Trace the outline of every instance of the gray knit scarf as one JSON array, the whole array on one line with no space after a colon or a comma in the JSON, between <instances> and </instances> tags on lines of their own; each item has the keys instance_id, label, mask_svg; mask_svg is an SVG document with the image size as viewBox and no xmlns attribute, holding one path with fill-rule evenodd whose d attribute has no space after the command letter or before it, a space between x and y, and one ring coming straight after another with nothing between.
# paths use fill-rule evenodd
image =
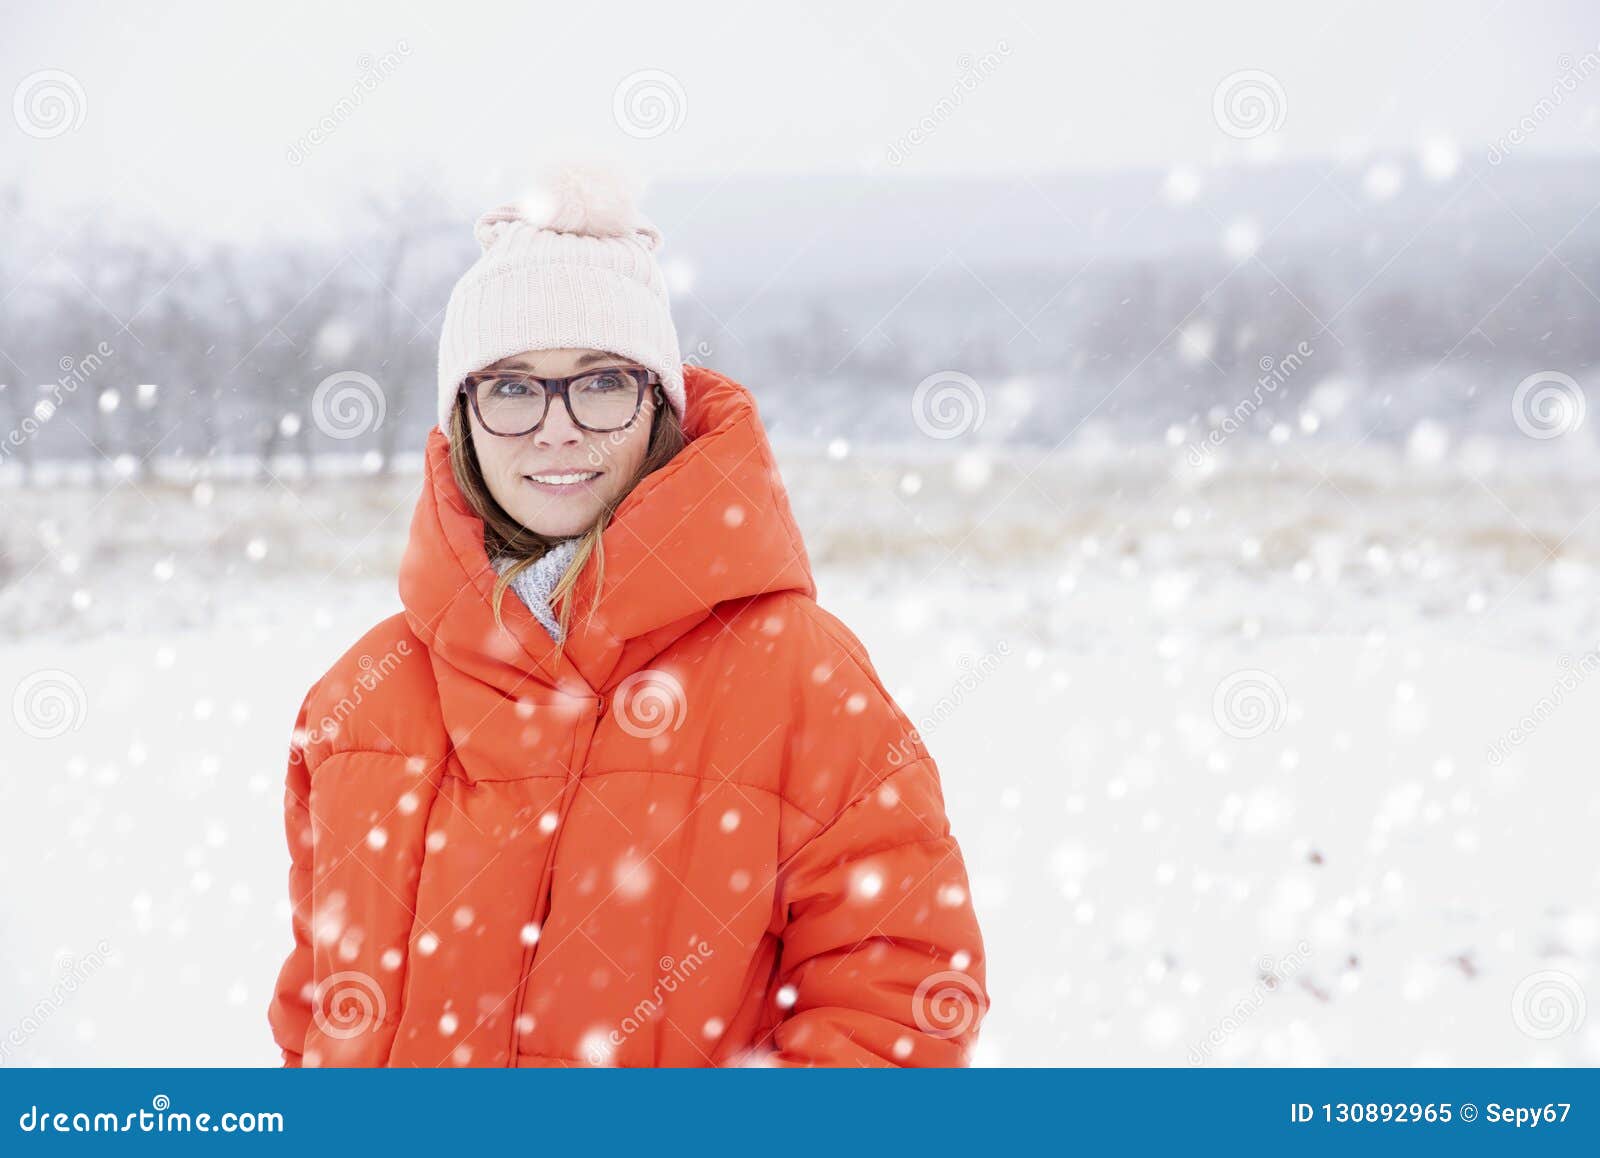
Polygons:
<instances>
[{"instance_id":1,"label":"gray knit scarf","mask_svg":"<svg viewBox=\"0 0 1600 1158\"><path fill-rule=\"evenodd\" d=\"M511 587L545 628L555 642L562 642L561 628L551 605L551 597L557 584L576 553L580 536L560 541L512 581ZM516 561L512 557L500 556L491 561L497 572L503 574Z\"/></svg>"}]
</instances>

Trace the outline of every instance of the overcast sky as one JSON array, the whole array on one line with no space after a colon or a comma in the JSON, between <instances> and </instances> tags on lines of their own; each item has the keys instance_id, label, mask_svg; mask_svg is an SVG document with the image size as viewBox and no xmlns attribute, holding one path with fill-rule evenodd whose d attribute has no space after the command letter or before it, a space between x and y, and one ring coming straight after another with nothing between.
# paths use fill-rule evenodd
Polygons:
<instances>
[{"instance_id":1,"label":"overcast sky","mask_svg":"<svg viewBox=\"0 0 1600 1158\"><path fill-rule=\"evenodd\" d=\"M1016 2L786 5L753 15L749 3L558 5L466 2L212 4L34 3L6 0L0 71L14 114L0 126L0 182L20 184L32 205L71 207L100 196L201 229L242 198L268 219L304 219L362 189L393 187L432 171L474 212L550 161L573 157L619 158L648 181L748 173L883 171L945 175L1225 162L1253 157L1327 156L1366 148L1416 150L1439 140L1481 153L1600 53L1600 5L1587 0L1546 3L1289 3L1072 5ZM1600 71L1576 81L1523 147L1531 152L1585 152L1600 145ZM1219 83L1237 73L1268 74L1244 86L1266 93L1275 129L1223 131L1214 105ZM38 90L66 93L71 126L52 122Z\"/></svg>"}]
</instances>

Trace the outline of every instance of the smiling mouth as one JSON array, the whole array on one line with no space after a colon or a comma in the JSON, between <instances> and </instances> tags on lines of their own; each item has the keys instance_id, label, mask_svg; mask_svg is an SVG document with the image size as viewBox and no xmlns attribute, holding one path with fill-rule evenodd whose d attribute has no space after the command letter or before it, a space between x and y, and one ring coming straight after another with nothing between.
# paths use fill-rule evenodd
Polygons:
<instances>
[{"instance_id":1,"label":"smiling mouth","mask_svg":"<svg viewBox=\"0 0 1600 1158\"><path fill-rule=\"evenodd\" d=\"M542 490L552 493L564 493L579 490L599 477L604 472L596 471L570 471L568 472L549 472L522 476L526 481Z\"/></svg>"}]
</instances>

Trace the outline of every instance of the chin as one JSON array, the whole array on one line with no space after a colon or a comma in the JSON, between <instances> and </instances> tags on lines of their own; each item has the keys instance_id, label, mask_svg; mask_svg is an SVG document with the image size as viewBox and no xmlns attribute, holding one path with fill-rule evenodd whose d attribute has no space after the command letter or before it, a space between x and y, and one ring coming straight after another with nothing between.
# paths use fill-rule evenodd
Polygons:
<instances>
[{"instance_id":1,"label":"chin","mask_svg":"<svg viewBox=\"0 0 1600 1158\"><path fill-rule=\"evenodd\" d=\"M598 509L574 512L550 510L546 505L537 509L512 512L517 521L537 534L553 538L566 538L581 534L591 526L598 514Z\"/></svg>"}]
</instances>

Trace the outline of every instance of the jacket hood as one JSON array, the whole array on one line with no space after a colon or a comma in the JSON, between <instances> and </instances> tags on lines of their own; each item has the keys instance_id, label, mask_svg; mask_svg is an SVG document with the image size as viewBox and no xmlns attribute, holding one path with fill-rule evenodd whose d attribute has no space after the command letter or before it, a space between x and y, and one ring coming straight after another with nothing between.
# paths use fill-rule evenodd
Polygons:
<instances>
[{"instance_id":1,"label":"jacket hood","mask_svg":"<svg viewBox=\"0 0 1600 1158\"><path fill-rule=\"evenodd\" d=\"M497 574L485 553L483 521L471 512L453 477L447 435L436 425L429 433L425 457L425 477L401 565L399 585L408 625L430 652L437 680L473 680L509 696L525 696L532 684L583 697L604 691L650 663L665 647L706 619L720 602L786 591L816 597L809 561L754 401L746 388L711 370L686 364L685 448L668 464L645 478L624 498L603 534L604 583L596 599L592 558L579 577L573 627L564 644L557 644L509 588L502 602L502 625L495 625L491 599Z\"/></svg>"}]
</instances>

